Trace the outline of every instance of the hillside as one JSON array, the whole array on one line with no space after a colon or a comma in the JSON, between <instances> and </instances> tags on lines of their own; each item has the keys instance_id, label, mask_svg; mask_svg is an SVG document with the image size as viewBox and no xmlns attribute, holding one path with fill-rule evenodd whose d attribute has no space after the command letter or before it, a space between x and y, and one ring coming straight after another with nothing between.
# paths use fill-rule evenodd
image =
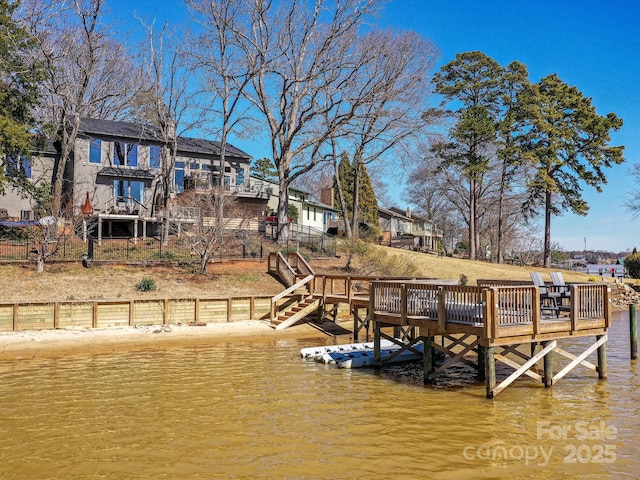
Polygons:
<instances>
[{"instance_id":1,"label":"hillside","mask_svg":"<svg viewBox=\"0 0 640 480\"><path fill-rule=\"evenodd\" d=\"M282 285L267 273L267 261L248 260L210 264L207 275L196 274L197 268L176 265L142 266L115 264L94 265L87 269L76 263L47 264L43 273L37 274L33 265L0 264L0 302L56 301L75 300L118 300L138 298L161 298L216 297L262 295L274 295L283 289ZM362 258L354 258L352 275L370 274L375 275L411 276L461 280L461 275L465 275L469 285L475 285L477 279L501 279L530 280L529 271L541 271L545 280L550 281L548 270L508 265L501 265L406 251L373 245L371 252ZM342 268L346 262L345 254L341 252L337 258L310 259L311 266L319 273L346 274ZM143 279L153 279L157 286L156 291L140 292L134 287ZM586 282L590 278L585 274L563 271L566 282Z\"/></svg>"}]
</instances>

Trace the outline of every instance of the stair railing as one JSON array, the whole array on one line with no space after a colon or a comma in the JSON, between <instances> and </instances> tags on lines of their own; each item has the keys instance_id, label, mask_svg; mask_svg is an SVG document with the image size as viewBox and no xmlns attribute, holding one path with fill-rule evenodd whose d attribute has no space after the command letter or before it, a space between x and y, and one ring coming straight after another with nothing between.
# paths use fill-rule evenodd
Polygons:
<instances>
[{"instance_id":1,"label":"stair railing","mask_svg":"<svg viewBox=\"0 0 640 480\"><path fill-rule=\"evenodd\" d=\"M312 293L308 284L314 279L314 275L308 275L308 276L299 281L288 288L282 292L276 295L271 299L270 312L270 322L273 322L277 316L280 312L278 308L277 302L281 299L291 294L296 290L305 286L307 286L308 293Z\"/></svg>"}]
</instances>

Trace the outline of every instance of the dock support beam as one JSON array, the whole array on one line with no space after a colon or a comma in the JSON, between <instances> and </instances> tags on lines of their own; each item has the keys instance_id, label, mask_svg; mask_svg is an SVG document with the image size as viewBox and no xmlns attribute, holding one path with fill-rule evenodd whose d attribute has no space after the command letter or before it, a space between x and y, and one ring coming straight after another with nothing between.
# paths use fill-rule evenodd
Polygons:
<instances>
[{"instance_id":1,"label":"dock support beam","mask_svg":"<svg viewBox=\"0 0 640 480\"><path fill-rule=\"evenodd\" d=\"M598 378L602 380L603 379L607 379L607 371L606 348L606 340L599 345L597 350L598 370ZM600 335L596 337L599 342L603 337L606 339L606 336Z\"/></svg>"},{"instance_id":2,"label":"dock support beam","mask_svg":"<svg viewBox=\"0 0 640 480\"><path fill-rule=\"evenodd\" d=\"M477 351L477 377L478 381L485 381L486 377L485 369L486 361L486 348L478 344Z\"/></svg>"},{"instance_id":3,"label":"dock support beam","mask_svg":"<svg viewBox=\"0 0 640 480\"><path fill-rule=\"evenodd\" d=\"M637 321L637 317L636 304L629 304L629 310L630 332L630 357L633 361L638 359L638 338Z\"/></svg>"},{"instance_id":4,"label":"dock support beam","mask_svg":"<svg viewBox=\"0 0 640 480\"><path fill-rule=\"evenodd\" d=\"M380 325L375 321L374 328L374 351L373 366L381 366L381 338Z\"/></svg>"},{"instance_id":5,"label":"dock support beam","mask_svg":"<svg viewBox=\"0 0 640 480\"><path fill-rule=\"evenodd\" d=\"M553 370L552 353L551 351L545 355L544 354L543 360L544 370L543 377L543 381L545 388L551 387L553 383ZM543 348L544 349L551 343L547 341L541 343Z\"/></svg>"},{"instance_id":6,"label":"dock support beam","mask_svg":"<svg viewBox=\"0 0 640 480\"><path fill-rule=\"evenodd\" d=\"M496 388L496 379L495 356L495 352L494 347L486 347L484 358L485 356L486 394L486 398L490 399L494 397L494 391Z\"/></svg>"},{"instance_id":7,"label":"dock support beam","mask_svg":"<svg viewBox=\"0 0 640 480\"><path fill-rule=\"evenodd\" d=\"M429 381L429 376L434 370L434 351L433 346L434 338L432 335L427 337L423 337L423 380L426 385Z\"/></svg>"}]
</instances>

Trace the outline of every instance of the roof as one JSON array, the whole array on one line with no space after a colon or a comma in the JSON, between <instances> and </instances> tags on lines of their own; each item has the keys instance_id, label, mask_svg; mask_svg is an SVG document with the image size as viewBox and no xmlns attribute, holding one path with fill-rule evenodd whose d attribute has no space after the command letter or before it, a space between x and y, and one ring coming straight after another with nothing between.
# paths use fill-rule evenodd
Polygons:
<instances>
[{"instance_id":1,"label":"roof","mask_svg":"<svg viewBox=\"0 0 640 480\"><path fill-rule=\"evenodd\" d=\"M302 203L308 205L324 209L324 210L329 211L339 212L340 210L337 209L326 204L319 202L312 201L308 201L304 200L306 201L302 201Z\"/></svg>"},{"instance_id":2,"label":"roof","mask_svg":"<svg viewBox=\"0 0 640 480\"><path fill-rule=\"evenodd\" d=\"M82 118L80 128L80 132L87 135L103 135L117 138L141 140L152 142L160 142L161 135L159 129L153 125L120 121L86 118ZM186 137L178 137L178 151L185 153L195 153L220 156L220 142ZM249 155L230 144L226 144L226 154L234 157L249 160Z\"/></svg>"},{"instance_id":3,"label":"roof","mask_svg":"<svg viewBox=\"0 0 640 480\"><path fill-rule=\"evenodd\" d=\"M389 207L389 211L393 212L398 215L402 216L411 220L415 222L425 222L429 221L429 220L423 217L412 212L409 218L406 214L406 211L394 206L395 207Z\"/></svg>"},{"instance_id":4,"label":"roof","mask_svg":"<svg viewBox=\"0 0 640 480\"><path fill-rule=\"evenodd\" d=\"M98 175L116 177L122 178L147 179L153 180L156 176L147 170L113 167L105 167L98 171Z\"/></svg>"},{"instance_id":5,"label":"roof","mask_svg":"<svg viewBox=\"0 0 640 480\"><path fill-rule=\"evenodd\" d=\"M378 207L379 214L381 213L386 215L390 217L394 217L411 222L412 220L411 218L406 216L404 213L398 213L398 212L391 209L384 208L382 207Z\"/></svg>"}]
</instances>

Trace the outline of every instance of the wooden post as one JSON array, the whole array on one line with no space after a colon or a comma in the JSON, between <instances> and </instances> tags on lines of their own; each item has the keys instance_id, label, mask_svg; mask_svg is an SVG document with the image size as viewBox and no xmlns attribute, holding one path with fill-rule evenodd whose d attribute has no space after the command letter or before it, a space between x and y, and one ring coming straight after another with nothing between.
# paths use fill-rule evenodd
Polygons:
<instances>
[{"instance_id":1,"label":"wooden post","mask_svg":"<svg viewBox=\"0 0 640 480\"><path fill-rule=\"evenodd\" d=\"M54 306L54 313L53 328L56 329L60 328L60 303L55 301Z\"/></svg>"},{"instance_id":2,"label":"wooden post","mask_svg":"<svg viewBox=\"0 0 640 480\"><path fill-rule=\"evenodd\" d=\"M480 381L485 381L486 377L486 369L485 371L486 361L485 357L486 353L486 349L483 345L478 345L477 350L477 379Z\"/></svg>"},{"instance_id":3,"label":"wooden post","mask_svg":"<svg viewBox=\"0 0 640 480\"><path fill-rule=\"evenodd\" d=\"M633 361L638 359L638 338L637 321L637 317L636 304L629 304L629 310L630 332L630 357Z\"/></svg>"},{"instance_id":4,"label":"wooden post","mask_svg":"<svg viewBox=\"0 0 640 480\"><path fill-rule=\"evenodd\" d=\"M433 354L433 343L434 337L428 336L423 338L423 380L426 385L429 381L428 380L429 375L434 371Z\"/></svg>"},{"instance_id":5,"label":"wooden post","mask_svg":"<svg viewBox=\"0 0 640 480\"><path fill-rule=\"evenodd\" d=\"M92 328L97 328L98 326L98 302L94 301L93 303L92 318Z\"/></svg>"},{"instance_id":6,"label":"wooden post","mask_svg":"<svg viewBox=\"0 0 640 480\"><path fill-rule=\"evenodd\" d=\"M13 304L13 309L12 314L13 312L12 319L12 329L13 331L17 331L19 330L18 325L19 321L18 312L19 306L18 302Z\"/></svg>"},{"instance_id":7,"label":"wooden post","mask_svg":"<svg viewBox=\"0 0 640 480\"><path fill-rule=\"evenodd\" d=\"M599 346L597 350L598 370L598 375L599 379L607 379L607 372L606 349L606 341ZM595 337L599 340L604 336L600 335Z\"/></svg>"},{"instance_id":8,"label":"wooden post","mask_svg":"<svg viewBox=\"0 0 640 480\"><path fill-rule=\"evenodd\" d=\"M232 320L232 308L233 304L232 299L230 296L227 300L227 322L231 322Z\"/></svg>"},{"instance_id":9,"label":"wooden post","mask_svg":"<svg viewBox=\"0 0 640 480\"><path fill-rule=\"evenodd\" d=\"M134 301L132 300L130 300L129 305L129 314L128 325L131 327L135 326L134 317Z\"/></svg>"},{"instance_id":10,"label":"wooden post","mask_svg":"<svg viewBox=\"0 0 640 480\"><path fill-rule=\"evenodd\" d=\"M545 388L551 387L553 382L553 376L552 351L550 351L543 357L544 370L543 377L543 381ZM549 343L548 341L543 341L545 342L541 342L543 348L547 347Z\"/></svg>"},{"instance_id":11,"label":"wooden post","mask_svg":"<svg viewBox=\"0 0 640 480\"><path fill-rule=\"evenodd\" d=\"M486 390L486 398L490 399L494 397L494 391L496 387L496 380L495 357L495 351L494 347L490 346L485 348L485 372L486 380L485 378Z\"/></svg>"},{"instance_id":12,"label":"wooden post","mask_svg":"<svg viewBox=\"0 0 640 480\"><path fill-rule=\"evenodd\" d=\"M249 310L249 319L252 320L255 318L255 298L254 296L250 296L249 301L250 301Z\"/></svg>"},{"instance_id":13,"label":"wooden post","mask_svg":"<svg viewBox=\"0 0 640 480\"><path fill-rule=\"evenodd\" d=\"M354 342L358 342L358 334L360 327L359 312L359 308L356 304L353 307L353 340Z\"/></svg>"},{"instance_id":14,"label":"wooden post","mask_svg":"<svg viewBox=\"0 0 640 480\"><path fill-rule=\"evenodd\" d=\"M164 298L166 299L163 299L163 325L167 325L169 322L169 302L168 298Z\"/></svg>"},{"instance_id":15,"label":"wooden post","mask_svg":"<svg viewBox=\"0 0 640 480\"><path fill-rule=\"evenodd\" d=\"M376 322L374 326L374 357L373 362L374 366L380 366L381 360L381 347L380 325Z\"/></svg>"}]
</instances>

